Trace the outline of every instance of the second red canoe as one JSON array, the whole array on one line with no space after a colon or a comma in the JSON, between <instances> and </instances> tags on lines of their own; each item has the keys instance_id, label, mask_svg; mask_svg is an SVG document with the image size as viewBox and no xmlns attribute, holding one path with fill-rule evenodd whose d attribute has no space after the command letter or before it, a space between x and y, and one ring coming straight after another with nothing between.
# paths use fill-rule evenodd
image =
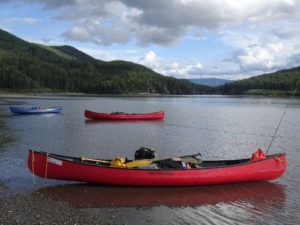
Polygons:
<instances>
[{"instance_id":1,"label":"second red canoe","mask_svg":"<svg viewBox=\"0 0 300 225\"><path fill-rule=\"evenodd\" d=\"M84 114L86 118L92 119L105 120L159 120L164 118L164 113L163 111L148 113L143 114L118 112L107 113L88 111L90 110L85 110Z\"/></svg>"}]
</instances>

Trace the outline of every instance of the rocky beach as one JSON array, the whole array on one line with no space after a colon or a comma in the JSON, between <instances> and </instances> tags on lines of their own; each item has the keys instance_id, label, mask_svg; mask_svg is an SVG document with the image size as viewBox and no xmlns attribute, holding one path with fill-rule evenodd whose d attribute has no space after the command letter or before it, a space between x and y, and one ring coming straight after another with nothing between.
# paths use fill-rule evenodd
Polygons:
<instances>
[{"instance_id":1,"label":"rocky beach","mask_svg":"<svg viewBox=\"0 0 300 225\"><path fill-rule=\"evenodd\" d=\"M31 193L23 192L14 192L4 185L0 179L0 225L40 225L72 225L89 224L93 225L100 224L127 224L123 221L115 221L115 217L113 211L109 209L104 209L102 213L98 211L96 213L88 209L79 209L73 208L66 203L58 202L44 196L38 192Z\"/></svg>"}]
</instances>

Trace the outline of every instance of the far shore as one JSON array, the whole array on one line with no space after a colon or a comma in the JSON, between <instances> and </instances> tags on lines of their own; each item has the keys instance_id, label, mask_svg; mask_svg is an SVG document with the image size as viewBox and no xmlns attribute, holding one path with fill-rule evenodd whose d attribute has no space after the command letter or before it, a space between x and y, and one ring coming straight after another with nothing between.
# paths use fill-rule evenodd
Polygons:
<instances>
[{"instance_id":1,"label":"far shore","mask_svg":"<svg viewBox=\"0 0 300 225\"><path fill-rule=\"evenodd\" d=\"M67 92L55 93L25 93L1 92L0 90L0 105L24 104L24 102L16 101L14 99L28 99L63 100L80 100L84 99L88 100L97 97L142 97L164 98L185 97L191 97L191 98L200 96L205 97L223 97L242 98L246 97L265 98L290 98L292 95L258 95L254 94L242 95L229 95L213 94L209 94L181 95L161 94L145 93L123 94L98 94L76 93ZM300 97L296 95L295 98Z\"/></svg>"},{"instance_id":2,"label":"far shore","mask_svg":"<svg viewBox=\"0 0 300 225\"><path fill-rule=\"evenodd\" d=\"M197 96L224 96L222 95L216 95L218 94L210 95L207 94L203 95L182 95L162 94L145 93L125 94L97 94L77 93L68 93L70 92L62 93L11 93L1 93L0 91L0 102L2 98L3 99L17 99L15 98L22 99L60 99L64 98L71 97L74 99L74 97L80 97L80 98L84 97L88 98L99 97L179 97L186 96L190 97Z\"/></svg>"}]
</instances>

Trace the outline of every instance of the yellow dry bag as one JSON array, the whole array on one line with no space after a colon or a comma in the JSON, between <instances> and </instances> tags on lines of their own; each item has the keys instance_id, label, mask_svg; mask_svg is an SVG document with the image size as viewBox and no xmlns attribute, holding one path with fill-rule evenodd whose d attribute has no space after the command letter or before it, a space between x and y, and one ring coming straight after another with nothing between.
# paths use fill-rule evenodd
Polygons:
<instances>
[{"instance_id":1,"label":"yellow dry bag","mask_svg":"<svg viewBox=\"0 0 300 225\"><path fill-rule=\"evenodd\" d=\"M125 168L126 167L125 160L126 162L125 158L121 157L117 157L111 161L110 166L113 167Z\"/></svg>"}]
</instances>

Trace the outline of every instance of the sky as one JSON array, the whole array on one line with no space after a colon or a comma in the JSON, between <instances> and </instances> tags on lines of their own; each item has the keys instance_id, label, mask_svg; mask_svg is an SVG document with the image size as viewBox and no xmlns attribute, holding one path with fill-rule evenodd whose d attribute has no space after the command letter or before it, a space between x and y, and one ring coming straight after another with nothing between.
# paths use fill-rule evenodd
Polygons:
<instances>
[{"instance_id":1,"label":"sky","mask_svg":"<svg viewBox=\"0 0 300 225\"><path fill-rule=\"evenodd\" d=\"M107 61L116 60L125 60L144 65L163 75L189 79L203 78L242 79L261 74L268 73L283 69L295 67L300 65L300 0L154 0L0 0L0 28L9 32L27 41L49 45L70 45L98 59Z\"/></svg>"}]
</instances>

